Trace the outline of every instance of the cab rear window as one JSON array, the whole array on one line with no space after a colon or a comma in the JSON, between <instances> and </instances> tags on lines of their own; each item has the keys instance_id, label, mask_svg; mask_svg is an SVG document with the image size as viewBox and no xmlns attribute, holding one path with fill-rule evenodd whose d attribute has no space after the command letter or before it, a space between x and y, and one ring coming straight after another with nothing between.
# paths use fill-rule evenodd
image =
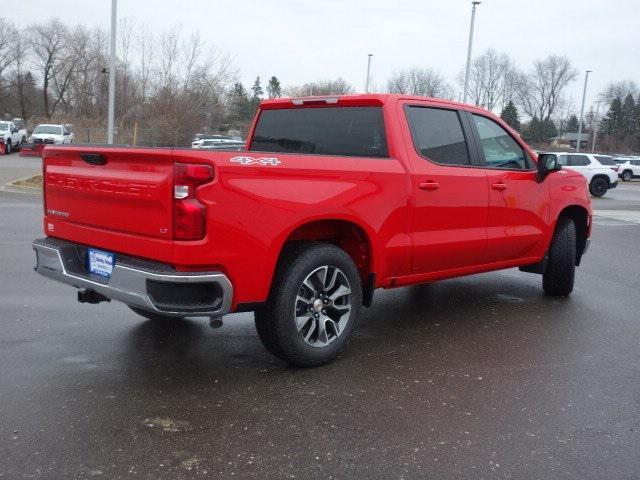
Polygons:
<instances>
[{"instance_id":1,"label":"cab rear window","mask_svg":"<svg viewBox=\"0 0 640 480\"><path fill-rule=\"evenodd\" d=\"M263 110L260 115L249 150L253 151L293 153L382 158L388 157L388 151L382 111L381 107L322 107L314 108Z\"/></svg>"}]
</instances>

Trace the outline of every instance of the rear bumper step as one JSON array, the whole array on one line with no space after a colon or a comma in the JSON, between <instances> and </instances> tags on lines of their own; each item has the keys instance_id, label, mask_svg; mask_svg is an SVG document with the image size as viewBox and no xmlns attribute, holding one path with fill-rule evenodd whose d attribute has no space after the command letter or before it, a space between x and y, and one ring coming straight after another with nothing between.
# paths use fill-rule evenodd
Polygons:
<instances>
[{"instance_id":1,"label":"rear bumper step","mask_svg":"<svg viewBox=\"0 0 640 480\"><path fill-rule=\"evenodd\" d=\"M107 298L123 302L128 305L167 315L181 316L190 315L221 316L230 312L232 302L233 288L227 276L219 272L188 273L178 272L166 265L117 254L113 271L109 279L87 272L86 267L86 246L51 238L46 238L33 241L33 247L36 253L36 272L44 276L80 289L89 290Z\"/></svg>"}]
</instances>

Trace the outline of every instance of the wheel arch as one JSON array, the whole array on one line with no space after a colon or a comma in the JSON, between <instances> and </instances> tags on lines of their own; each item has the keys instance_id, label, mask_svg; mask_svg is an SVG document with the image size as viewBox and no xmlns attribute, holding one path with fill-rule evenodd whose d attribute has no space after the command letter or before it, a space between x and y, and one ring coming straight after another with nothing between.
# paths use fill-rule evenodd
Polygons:
<instances>
[{"instance_id":1,"label":"wheel arch","mask_svg":"<svg viewBox=\"0 0 640 480\"><path fill-rule=\"evenodd\" d=\"M275 267L277 269L286 247L294 243L301 242L322 241L334 244L344 250L353 260L360 274L363 291L363 302L365 306L370 305L375 286L376 272L375 248L372 241L373 235L372 230L354 220L332 216L332 217L308 219L300 222L291 228L283 235L283 239L279 245ZM275 276L275 269L272 280Z\"/></svg>"},{"instance_id":2,"label":"wheel arch","mask_svg":"<svg viewBox=\"0 0 640 480\"><path fill-rule=\"evenodd\" d=\"M587 243L587 239L590 237L591 229L591 218L588 210L582 206L578 205L570 205L563 208L559 213L557 219L565 218L569 218L573 221L576 228L576 265L579 265L581 258L585 251ZM557 220L554 226L554 232L557 227Z\"/></svg>"}]
</instances>

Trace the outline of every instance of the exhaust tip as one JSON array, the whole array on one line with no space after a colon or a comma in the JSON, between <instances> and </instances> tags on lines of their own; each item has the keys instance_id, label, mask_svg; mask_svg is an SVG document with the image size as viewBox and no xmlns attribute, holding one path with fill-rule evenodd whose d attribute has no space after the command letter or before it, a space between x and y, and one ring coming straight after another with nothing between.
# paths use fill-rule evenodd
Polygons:
<instances>
[{"instance_id":1,"label":"exhaust tip","mask_svg":"<svg viewBox=\"0 0 640 480\"><path fill-rule=\"evenodd\" d=\"M103 302L110 302L111 300L107 297L91 289L80 289L77 293L78 302L82 303L97 304Z\"/></svg>"}]
</instances>

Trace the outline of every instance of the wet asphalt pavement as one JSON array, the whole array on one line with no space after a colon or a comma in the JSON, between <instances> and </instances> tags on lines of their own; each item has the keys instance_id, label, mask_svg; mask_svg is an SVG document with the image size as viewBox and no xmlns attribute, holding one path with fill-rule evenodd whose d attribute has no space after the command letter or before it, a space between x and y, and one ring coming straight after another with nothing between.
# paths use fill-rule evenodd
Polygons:
<instances>
[{"instance_id":1,"label":"wet asphalt pavement","mask_svg":"<svg viewBox=\"0 0 640 480\"><path fill-rule=\"evenodd\" d=\"M167 323L146 321L118 304L78 305L73 289L35 275L30 240L41 235L41 202L37 196L0 192L0 478L82 479L87 478L267 478L594 479L638 479L640 473L640 224L613 218L596 218L591 249L577 273L575 294L568 300L554 300L543 297L540 276L510 270L390 291L377 291L373 307L365 310L349 348L332 365L310 370L294 370L268 354L257 340L251 313L226 316L222 328L212 329L204 318ZM640 185L626 186L614 192L625 197L625 212L640 212ZM615 202L606 199L606 211Z\"/></svg>"}]
</instances>

